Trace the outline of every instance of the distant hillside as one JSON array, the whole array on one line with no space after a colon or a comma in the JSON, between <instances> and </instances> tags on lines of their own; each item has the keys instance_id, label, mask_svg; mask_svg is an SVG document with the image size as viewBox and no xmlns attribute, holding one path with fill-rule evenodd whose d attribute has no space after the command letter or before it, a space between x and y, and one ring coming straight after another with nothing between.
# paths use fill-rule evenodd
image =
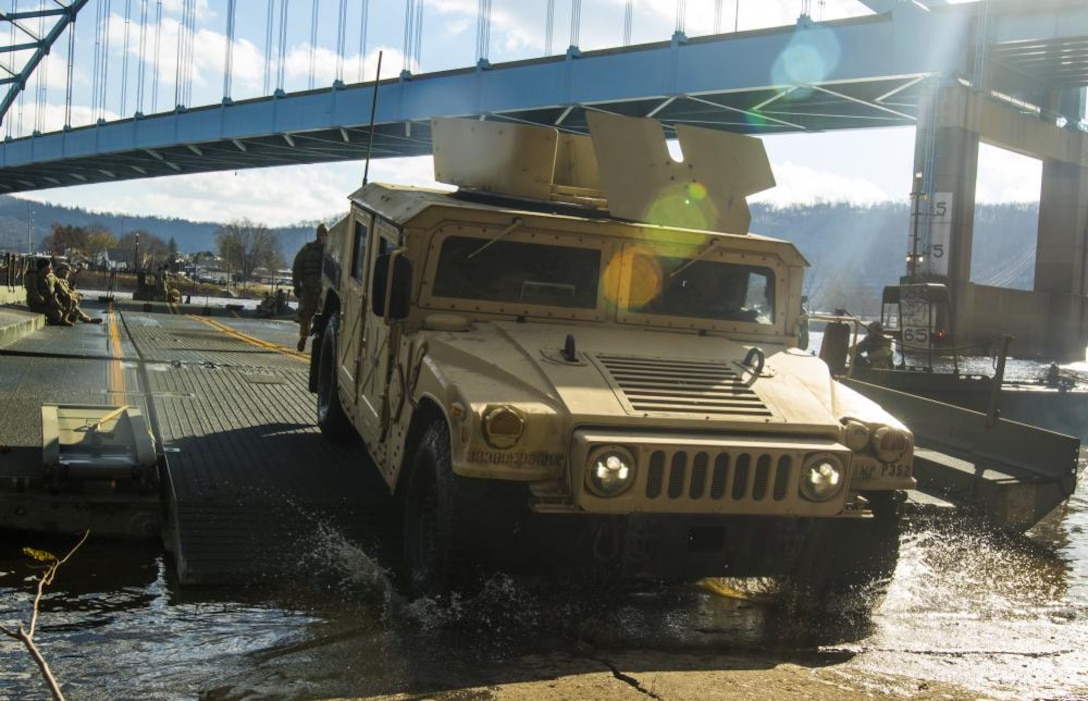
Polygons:
<instances>
[{"instance_id":1,"label":"distant hillside","mask_svg":"<svg viewBox=\"0 0 1088 701\"><path fill-rule=\"evenodd\" d=\"M879 296L882 286L896 282L905 271L905 258L909 244L909 206L904 203L887 203L865 207L837 203L777 208L759 204L752 205L752 232L793 241L812 266L806 275L805 289L813 309L830 310L840 306L860 316L879 315ZM94 214L81 209L38 204L0 194L0 249L26 251L28 212L33 214L33 249L49 232L52 223L79 226L98 224L118 235L138 229L152 233L167 241L173 237L183 254L215 249L214 235L218 224L170 218L124 216L117 214ZM972 279L978 283L1032 290L1038 207L1034 204L980 205L976 211L972 269ZM272 230L281 236L281 249L288 260L312 236L315 223L304 223Z\"/></svg>"},{"instance_id":2,"label":"distant hillside","mask_svg":"<svg viewBox=\"0 0 1088 701\"><path fill-rule=\"evenodd\" d=\"M861 316L879 316L879 293L884 285L896 283L905 272L905 260L909 246L910 213L908 204L887 203L866 207L836 203L778 208L755 204L751 231L792 241L812 266L806 274L805 289L811 300L810 308L829 311L839 306ZM981 205L977 207L974 228L971 277L974 282L1018 289L1032 290L1034 279L1034 256L1038 226L1038 205L1030 204Z\"/></svg>"},{"instance_id":3,"label":"distant hillside","mask_svg":"<svg viewBox=\"0 0 1088 701\"><path fill-rule=\"evenodd\" d=\"M107 213L94 213L81 209L31 202L6 195L0 195L0 250L27 251L28 217L32 217L32 250L38 250L40 242L50 234L52 224L79 226L99 225L117 236L137 230L151 233L166 241L173 237L181 253L215 250L214 234L220 224L209 222L197 222L174 218L144 217ZM289 260L297 249L312 237L316 223L301 222L296 225L271 229L281 236L282 251Z\"/></svg>"}]
</instances>

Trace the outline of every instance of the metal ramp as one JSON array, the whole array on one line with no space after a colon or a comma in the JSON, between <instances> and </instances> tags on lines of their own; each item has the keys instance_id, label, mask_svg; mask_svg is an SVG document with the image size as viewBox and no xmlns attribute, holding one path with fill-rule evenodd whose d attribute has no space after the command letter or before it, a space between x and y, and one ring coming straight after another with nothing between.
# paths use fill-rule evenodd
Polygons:
<instances>
[{"instance_id":1,"label":"metal ramp","mask_svg":"<svg viewBox=\"0 0 1088 701\"><path fill-rule=\"evenodd\" d=\"M1011 530L1024 531L1036 524L1064 502L1076 490L1080 439L1020 423L991 417L985 414L851 379L842 379L843 383L875 401L901 420L914 432L916 443L914 469L919 491L944 499L958 506L978 510L994 523Z\"/></svg>"},{"instance_id":2,"label":"metal ramp","mask_svg":"<svg viewBox=\"0 0 1088 701\"><path fill-rule=\"evenodd\" d=\"M41 408L42 448L40 473L27 483L25 509L52 527L47 530L81 530L89 527L98 535L144 538L158 534L161 527L158 460L154 439L140 409L134 406L66 405L44 404ZM31 489L38 483L45 489Z\"/></svg>"}]
</instances>

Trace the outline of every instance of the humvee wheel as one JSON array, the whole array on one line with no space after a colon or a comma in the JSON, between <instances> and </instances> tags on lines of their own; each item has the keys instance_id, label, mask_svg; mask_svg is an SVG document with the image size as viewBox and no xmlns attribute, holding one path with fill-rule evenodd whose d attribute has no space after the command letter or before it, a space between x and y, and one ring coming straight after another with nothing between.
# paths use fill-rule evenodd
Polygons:
<instances>
[{"instance_id":1,"label":"humvee wheel","mask_svg":"<svg viewBox=\"0 0 1088 701\"><path fill-rule=\"evenodd\" d=\"M410 595L418 597L431 597L443 594L452 586L456 560L455 525L457 511L456 498L456 481L450 463L450 441L448 428L444 421L436 421L427 428L413 458L405 497L403 558L405 585Z\"/></svg>"},{"instance_id":2,"label":"humvee wheel","mask_svg":"<svg viewBox=\"0 0 1088 701\"><path fill-rule=\"evenodd\" d=\"M319 353L317 387L317 424L323 435L331 441L345 441L351 438L353 429L342 407L337 390L336 361L336 338L339 321L339 314L335 313L329 319L322 336Z\"/></svg>"},{"instance_id":3,"label":"humvee wheel","mask_svg":"<svg viewBox=\"0 0 1088 701\"><path fill-rule=\"evenodd\" d=\"M814 522L804 547L789 579L790 588L821 610L836 610L842 613L873 609L882 603L898 561L899 537L898 503L893 492L881 492L866 495L871 501L874 517L866 520L844 519L818 520Z\"/></svg>"}]
</instances>

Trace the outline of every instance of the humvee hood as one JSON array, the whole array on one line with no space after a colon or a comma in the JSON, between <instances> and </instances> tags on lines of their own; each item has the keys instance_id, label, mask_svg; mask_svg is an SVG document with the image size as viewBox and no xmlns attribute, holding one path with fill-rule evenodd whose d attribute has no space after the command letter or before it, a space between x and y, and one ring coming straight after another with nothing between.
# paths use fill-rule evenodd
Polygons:
<instances>
[{"instance_id":1,"label":"humvee hood","mask_svg":"<svg viewBox=\"0 0 1088 701\"><path fill-rule=\"evenodd\" d=\"M763 370L759 375L742 363L751 347L718 337L612 326L593 328L499 321L476 323L472 331L437 334L428 341L431 355L441 354L441 365L449 379L470 402L491 402L490 395L512 401L541 401L567 413L578 423L631 423L647 417L670 423L691 423L700 428L740 422L750 431L753 424L767 425L769 430L836 431L839 419L834 414L834 386L826 367L820 360L800 351L768 346ZM565 346L574 353L572 360L564 356Z\"/></svg>"}]
</instances>

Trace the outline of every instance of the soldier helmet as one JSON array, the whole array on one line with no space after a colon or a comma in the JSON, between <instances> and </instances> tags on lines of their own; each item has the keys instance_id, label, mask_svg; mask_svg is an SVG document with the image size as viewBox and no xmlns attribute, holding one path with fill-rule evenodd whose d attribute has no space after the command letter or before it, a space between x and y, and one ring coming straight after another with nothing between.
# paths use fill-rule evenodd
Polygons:
<instances>
[{"instance_id":1,"label":"soldier helmet","mask_svg":"<svg viewBox=\"0 0 1088 701\"><path fill-rule=\"evenodd\" d=\"M36 266L37 270L43 270L51 265L50 259L46 258L39 258L36 262Z\"/></svg>"},{"instance_id":2,"label":"soldier helmet","mask_svg":"<svg viewBox=\"0 0 1088 701\"><path fill-rule=\"evenodd\" d=\"M317 226L316 233L318 235L327 235L328 231L326 224L321 223Z\"/></svg>"},{"instance_id":3,"label":"soldier helmet","mask_svg":"<svg viewBox=\"0 0 1088 701\"><path fill-rule=\"evenodd\" d=\"M883 333L883 327L880 321L873 321L866 326L869 332L877 334Z\"/></svg>"}]
</instances>

